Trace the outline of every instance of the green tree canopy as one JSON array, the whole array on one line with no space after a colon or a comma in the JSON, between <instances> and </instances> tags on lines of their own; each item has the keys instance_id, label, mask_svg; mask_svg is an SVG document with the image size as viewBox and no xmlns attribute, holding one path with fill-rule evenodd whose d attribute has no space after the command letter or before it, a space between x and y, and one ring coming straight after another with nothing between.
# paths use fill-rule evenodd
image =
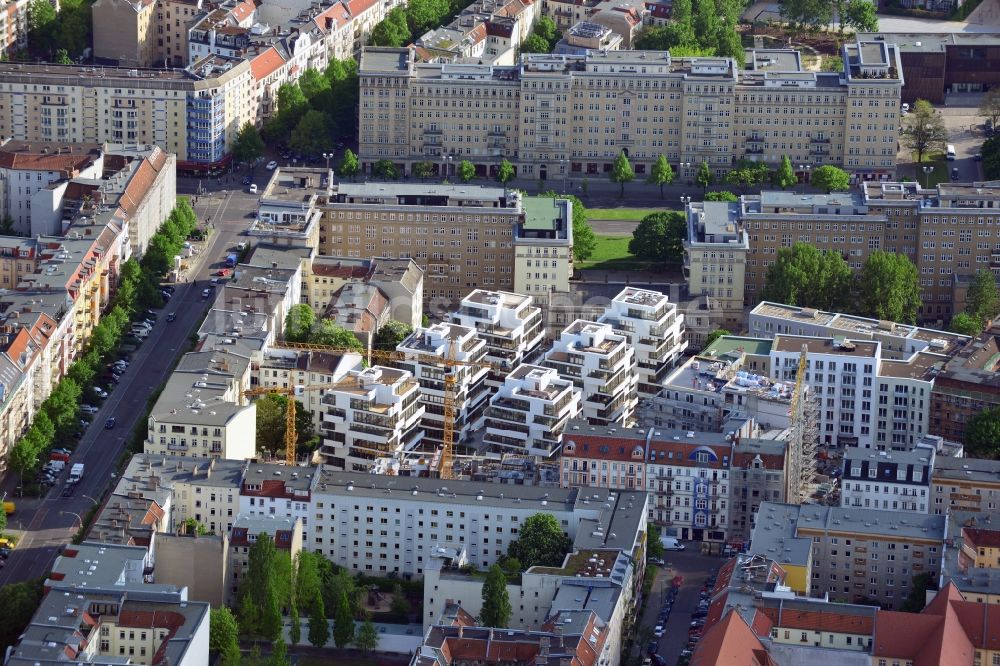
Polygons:
<instances>
[{"instance_id":1,"label":"green tree canopy","mask_svg":"<svg viewBox=\"0 0 1000 666\"><path fill-rule=\"evenodd\" d=\"M924 608L927 602L927 590L938 590L938 585L937 578L933 572L924 572L913 576L911 589L900 610L904 612L917 613L921 612Z\"/></svg>"},{"instance_id":2,"label":"green tree canopy","mask_svg":"<svg viewBox=\"0 0 1000 666\"><path fill-rule=\"evenodd\" d=\"M238 132L233 145L233 157L237 162L246 163L253 163L263 155L265 146L254 124L248 121L241 128Z\"/></svg>"},{"instance_id":3,"label":"green tree canopy","mask_svg":"<svg viewBox=\"0 0 1000 666\"><path fill-rule=\"evenodd\" d=\"M850 175L845 171L835 166L829 165L823 165L813 170L811 177L811 183L816 187L828 193L835 191L847 191L850 186Z\"/></svg>"},{"instance_id":4,"label":"green tree canopy","mask_svg":"<svg viewBox=\"0 0 1000 666\"><path fill-rule=\"evenodd\" d=\"M359 172L360 168L358 158L350 149L346 149L341 162L337 170L338 175L344 178L349 178L353 179Z\"/></svg>"},{"instance_id":5,"label":"green tree canopy","mask_svg":"<svg viewBox=\"0 0 1000 666\"><path fill-rule=\"evenodd\" d=\"M411 170L412 175L423 180L433 177L434 173L434 164L429 161L422 161L414 164Z\"/></svg>"},{"instance_id":6,"label":"green tree canopy","mask_svg":"<svg viewBox=\"0 0 1000 666\"><path fill-rule=\"evenodd\" d=\"M967 423L965 429L965 445L971 457L984 458L1000 458L1000 407L989 407L973 416Z\"/></svg>"},{"instance_id":7,"label":"green tree canopy","mask_svg":"<svg viewBox=\"0 0 1000 666\"><path fill-rule=\"evenodd\" d=\"M311 307L307 304L297 304L290 307L285 319L285 340L292 342L307 342L316 324L316 319L315 314Z\"/></svg>"},{"instance_id":8,"label":"green tree canopy","mask_svg":"<svg viewBox=\"0 0 1000 666\"><path fill-rule=\"evenodd\" d=\"M475 177L476 173L474 165L469 160L463 160L459 163L457 172L460 179L463 183L468 183Z\"/></svg>"},{"instance_id":9,"label":"green tree canopy","mask_svg":"<svg viewBox=\"0 0 1000 666\"><path fill-rule=\"evenodd\" d=\"M397 167L391 160L385 159L379 159L373 166L373 174L377 177L381 178L384 180L397 180L399 177L399 172Z\"/></svg>"},{"instance_id":10,"label":"green tree canopy","mask_svg":"<svg viewBox=\"0 0 1000 666\"><path fill-rule=\"evenodd\" d=\"M369 42L370 46L401 47L409 43L411 38L409 26L407 24L407 15L404 7L398 6L389 11L385 18L376 25L370 34Z\"/></svg>"},{"instance_id":11,"label":"green tree canopy","mask_svg":"<svg viewBox=\"0 0 1000 666\"><path fill-rule=\"evenodd\" d=\"M228 607L211 608L210 617L210 650L220 654L220 663L226 666L239 666L241 662L241 657L239 645L239 628L235 617Z\"/></svg>"},{"instance_id":12,"label":"green tree canopy","mask_svg":"<svg viewBox=\"0 0 1000 666\"><path fill-rule=\"evenodd\" d=\"M665 552L663 544L660 537L660 528L656 525L648 522L646 534L646 550L648 558L662 558Z\"/></svg>"},{"instance_id":13,"label":"green tree canopy","mask_svg":"<svg viewBox=\"0 0 1000 666\"><path fill-rule=\"evenodd\" d=\"M967 291L966 300L966 311L979 325L980 332L987 321L993 319L1000 308L1000 295L996 283L996 278L990 270L980 269L976 273Z\"/></svg>"},{"instance_id":14,"label":"green tree canopy","mask_svg":"<svg viewBox=\"0 0 1000 666\"><path fill-rule=\"evenodd\" d=\"M852 270L838 252L820 250L814 246L806 243L795 243L792 247L779 249L776 259L767 269L762 296L764 300L792 305L838 311L849 308L851 300Z\"/></svg>"},{"instance_id":15,"label":"green tree canopy","mask_svg":"<svg viewBox=\"0 0 1000 666\"><path fill-rule=\"evenodd\" d=\"M272 457L276 457L280 452L284 452L285 422L288 400L288 396L274 393L261 396L255 400L256 414L256 442L257 450L265 452ZM300 401L296 401L296 412L295 416L297 443L301 446L313 437L313 421L312 412L306 409Z\"/></svg>"},{"instance_id":16,"label":"green tree canopy","mask_svg":"<svg viewBox=\"0 0 1000 666\"><path fill-rule=\"evenodd\" d=\"M704 190L705 190L715 182L715 177L707 162L702 160L695 177L695 183Z\"/></svg>"},{"instance_id":17,"label":"green tree canopy","mask_svg":"<svg viewBox=\"0 0 1000 666\"><path fill-rule=\"evenodd\" d=\"M334 640L337 647L342 648L350 644L355 635L355 625L354 618L345 592L342 590L337 599L334 618Z\"/></svg>"},{"instance_id":18,"label":"green tree canopy","mask_svg":"<svg viewBox=\"0 0 1000 666\"><path fill-rule=\"evenodd\" d=\"M332 148L330 133L326 114L316 110L309 110L300 119L293 130L289 140L289 146L294 150L306 156L315 157Z\"/></svg>"},{"instance_id":19,"label":"green tree canopy","mask_svg":"<svg viewBox=\"0 0 1000 666\"><path fill-rule=\"evenodd\" d=\"M984 94L981 104L978 110L979 115L984 118L990 123L991 127L996 128L1000 122L1000 87L994 87Z\"/></svg>"},{"instance_id":20,"label":"green tree canopy","mask_svg":"<svg viewBox=\"0 0 1000 666\"><path fill-rule=\"evenodd\" d=\"M502 159L497 171L497 178L498 182L505 184L515 177L515 170L512 164L506 159Z\"/></svg>"},{"instance_id":21,"label":"green tree canopy","mask_svg":"<svg viewBox=\"0 0 1000 666\"><path fill-rule=\"evenodd\" d=\"M761 185L769 178L770 171L765 163L742 159L736 163L734 168L726 174L725 178L726 182L740 189L741 193L746 193L749 188Z\"/></svg>"},{"instance_id":22,"label":"green tree canopy","mask_svg":"<svg viewBox=\"0 0 1000 666\"><path fill-rule=\"evenodd\" d=\"M917 155L917 163L922 162L925 155L931 152L944 150L948 139L948 135L942 115L926 100L918 99L914 104L912 110L904 120L902 134L903 144Z\"/></svg>"},{"instance_id":23,"label":"green tree canopy","mask_svg":"<svg viewBox=\"0 0 1000 666\"><path fill-rule=\"evenodd\" d=\"M684 213L677 211L663 211L648 215L641 220L633 232L633 236L629 243L629 252L642 260L665 264L680 264L683 260L683 243L686 237L686 219Z\"/></svg>"},{"instance_id":24,"label":"green tree canopy","mask_svg":"<svg viewBox=\"0 0 1000 666\"><path fill-rule=\"evenodd\" d=\"M4 618L0 625L0 652L5 652L7 647L15 645L37 609L43 597L43 581L40 579L17 583L8 583L0 587L0 617Z\"/></svg>"},{"instance_id":25,"label":"green tree canopy","mask_svg":"<svg viewBox=\"0 0 1000 666\"><path fill-rule=\"evenodd\" d=\"M781 0L779 4L779 11L781 18L790 23L805 26L822 26L830 23L832 19L832 5L829 1L819 0Z\"/></svg>"},{"instance_id":26,"label":"green tree canopy","mask_svg":"<svg viewBox=\"0 0 1000 666\"><path fill-rule=\"evenodd\" d=\"M842 23L852 28L858 32L877 32L879 24L875 4L867 0L848 0L843 10Z\"/></svg>"},{"instance_id":27,"label":"green tree canopy","mask_svg":"<svg viewBox=\"0 0 1000 666\"><path fill-rule=\"evenodd\" d=\"M506 628L510 620L512 609L507 588L507 577L499 564L494 563L489 570L481 590L482 602L482 607L479 620L483 627Z\"/></svg>"},{"instance_id":28,"label":"green tree canopy","mask_svg":"<svg viewBox=\"0 0 1000 666\"><path fill-rule=\"evenodd\" d=\"M534 27L534 33L546 40L549 44L554 45L560 39L560 35L554 20L548 16L543 15L538 18Z\"/></svg>"},{"instance_id":29,"label":"green tree canopy","mask_svg":"<svg viewBox=\"0 0 1000 666\"><path fill-rule=\"evenodd\" d=\"M357 627L357 632L353 642L356 648L365 653L373 652L377 649L379 641L379 635L373 623L369 618L365 618L361 625Z\"/></svg>"},{"instance_id":30,"label":"green tree canopy","mask_svg":"<svg viewBox=\"0 0 1000 666\"><path fill-rule=\"evenodd\" d=\"M982 327L977 319L966 312L960 312L953 316L949 326L950 331L963 335L976 336L982 331Z\"/></svg>"},{"instance_id":31,"label":"green tree canopy","mask_svg":"<svg viewBox=\"0 0 1000 666\"><path fill-rule=\"evenodd\" d=\"M624 185L634 179L635 174L633 168L624 152L620 152L615 160L613 167L609 175L611 181L620 185L620 196L624 196Z\"/></svg>"},{"instance_id":32,"label":"green tree canopy","mask_svg":"<svg viewBox=\"0 0 1000 666\"><path fill-rule=\"evenodd\" d=\"M331 320L322 320L311 336L310 341L315 344L325 345L344 349L353 350L362 354L365 350L364 346L357 338L354 333L337 324Z\"/></svg>"},{"instance_id":33,"label":"green tree canopy","mask_svg":"<svg viewBox=\"0 0 1000 666\"><path fill-rule=\"evenodd\" d=\"M705 193L704 201L715 202L738 202L739 198L734 193L727 191L713 191Z\"/></svg>"},{"instance_id":34,"label":"green tree canopy","mask_svg":"<svg viewBox=\"0 0 1000 666\"><path fill-rule=\"evenodd\" d=\"M676 21L662 26L653 26L643 29L636 38L635 45L636 50L648 50L671 51L677 47L691 46L696 41L690 25Z\"/></svg>"},{"instance_id":35,"label":"green tree canopy","mask_svg":"<svg viewBox=\"0 0 1000 666\"><path fill-rule=\"evenodd\" d=\"M532 33L525 39L521 42L520 51L522 53L548 53L550 49L549 43L542 37L536 33Z\"/></svg>"},{"instance_id":36,"label":"green tree canopy","mask_svg":"<svg viewBox=\"0 0 1000 666\"><path fill-rule=\"evenodd\" d=\"M660 192L660 197L663 198L663 186L671 184L674 180L675 174L667 160L666 155L660 155L652 166L650 172L647 182L651 184L659 186Z\"/></svg>"},{"instance_id":37,"label":"green tree canopy","mask_svg":"<svg viewBox=\"0 0 1000 666\"><path fill-rule=\"evenodd\" d=\"M718 328L709 333L706 338L705 345L706 348L719 338L724 336L733 335L728 329Z\"/></svg>"},{"instance_id":38,"label":"green tree canopy","mask_svg":"<svg viewBox=\"0 0 1000 666\"><path fill-rule=\"evenodd\" d=\"M559 195L558 198L568 199L571 205L572 213L573 253L575 261L584 261L592 255L596 247L597 240L592 228L588 222L586 208L580 199L573 195Z\"/></svg>"},{"instance_id":39,"label":"green tree canopy","mask_svg":"<svg viewBox=\"0 0 1000 666\"><path fill-rule=\"evenodd\" d=\"M918 273L915 265L905 255L876 250L868 258L863 266L858 278L859 311L862 315L884 320L906 323L915 323L921 302L921 293Z\"/></svg>"},{"instance_id":40,"label":"green tree canopy","mask_svg":"<svg viewBox=\"0 0 1000 666\"><path fill-rule=\"evenodd\" d=\"M239 588L239 626L247 635L260 636L272 642L277 639L282 625L275 571L277 552L273 541L269 535L262 533L250 548L248 567Z\"/></svg>"},{"instance_id":41,"label":"green tree canopy","mask_svg":"<svg viewBox=\"0 0 1000 666\"><path fill-rule=\"evenodd\" d=\"M508 556L518 559L526 569L535 566L557 567L562 565L565 556L572 547L572 541L563 532L556 518L551 514L538 513L528 517L520 526L517 539L511 542L508 548Z\"/></svg>"},{"instance_id":42,"label":"green tree canopy","mask_svg":"<svg viewBox=\"0 0 1000 666\"><path fill-rule=\"evenodd\" d=\"M390 320L386 324L379 328L372 341L374 347L378 349L389 350L393 350L409 335L413 332L413 328L408 324L394 320Z\"/></svg>"},{"instance_id":43,"label":"green tree canopy","mask_svg":"<svg viewBox=\"0 0 1000 666\"><path fill-rule=\"evenodd\" d=\"M780 165L775 171L772 178L772 183L776 186L783 190L796 184L797 179L791 163L787 155L783 155Z\"/></svg>"}]
</instances>

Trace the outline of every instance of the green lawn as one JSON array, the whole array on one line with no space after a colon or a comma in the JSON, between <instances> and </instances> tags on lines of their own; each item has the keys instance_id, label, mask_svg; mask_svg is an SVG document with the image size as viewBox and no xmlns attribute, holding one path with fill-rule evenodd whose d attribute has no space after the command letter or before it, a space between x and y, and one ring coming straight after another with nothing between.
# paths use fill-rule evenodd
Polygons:
<instances>
[{"instance_id":1,"label":"green lawn","mask_svg":"<svg viewBox=\"0 0 1000 666\"><path fill-rule=\"evenodd\" d=\"M648 215L663 210L660 208L587 208L587 218L591 220L640 220Z\"/></svg>"},{"instance_id":2,"label":"green lawn","mask_svg":"<svg viewBox=\"0 0 1000 666\"><path fill-rule=\"evenodd\" d=\"M632 236L612 236L596 235L597 243L593 255L586 261L578 263L579 269L624 270L647 270L650 263L636 259L627 249Z\"/></svg>"}]
</instances>

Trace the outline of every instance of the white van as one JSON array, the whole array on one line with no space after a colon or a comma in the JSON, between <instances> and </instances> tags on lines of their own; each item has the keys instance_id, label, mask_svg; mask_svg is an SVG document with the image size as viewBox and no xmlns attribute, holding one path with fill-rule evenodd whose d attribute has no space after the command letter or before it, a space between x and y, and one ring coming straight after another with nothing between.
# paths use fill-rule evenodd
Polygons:
<instances>
[{"instance_id":1,"label":"white van","mask_svg":"<svg viewBox=\"0 0 1000 666\"><path fill-rule=\"evenodd\" d=\"M952 144L947 144L946 151L946 159L949 161L955 161L957 156L955 146Z\"/></svg>"},{"instance_id":2,"label":"white van","mask_svg":"<svg viewBox=\"0 0 1000 666\"><path fill-rule=\"evenodd\" d=\"M661 537L661 542L663 546L664 550L671 551L681 551L685 549L685 546L679 542L679 540L673 537Z\"/></svg>"},{"instance_id":3,"label":"white van","mask_svg":"<svg viewBox=\"0 0 1000 666\"><path fill-rule=\"evenodd\" d=\"M141 339L145 339L149 334L149 330L145 328L139 327L133 327L131 330L131 334L137 338Z\"/></svg>"}]
</instances>

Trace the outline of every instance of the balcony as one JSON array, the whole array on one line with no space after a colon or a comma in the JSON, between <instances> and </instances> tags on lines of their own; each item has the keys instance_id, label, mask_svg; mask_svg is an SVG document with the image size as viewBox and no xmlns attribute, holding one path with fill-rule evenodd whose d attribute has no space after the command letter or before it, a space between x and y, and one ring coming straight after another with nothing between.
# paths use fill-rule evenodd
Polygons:
<instances>
[{"instance_id":1,"label":"balcony","mask_svg":"<svg viewBox=\"0 0 1000 666\"><path fill-rule=\"evenodd\" d=\"M828 144L831 142L830 138L824 137L811 137L809 142L816 144Z\"/></svg>"}]
</instances>

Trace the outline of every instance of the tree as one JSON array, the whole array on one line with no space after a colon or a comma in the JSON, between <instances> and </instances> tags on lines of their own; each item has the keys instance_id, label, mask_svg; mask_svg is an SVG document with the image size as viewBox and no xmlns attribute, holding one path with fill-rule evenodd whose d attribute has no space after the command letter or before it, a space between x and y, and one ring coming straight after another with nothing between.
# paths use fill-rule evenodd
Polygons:
<instances>
[{"instance_id":1,"label":"tree","mask_svg":"<svg viewBox=\"0 0 1000 666\"><path fill-rule=\"evenodd\" d=\"M355 647L363 652L368 653L375 651L378 647L379 635L376 628L369 618L366 618L362 624L358 627L354 642Z\"/></svg>"},{"instance_id":2,"label":"tree","mask_svg":"<svg viewBox=\"0 0 1000 666\"><path fill-rule=\"evenodd\" d=\"M239 589L239 626L248 635L260 636L273 642L278 638L282 625L275 576L275 565L277 558L277 552L273 541L269 535L262 533L250 548L248 568Z\"/></svg>"},{"instance_id":3,"label":"tree","mask_svg":"<svg viewBox=\"0 0 1000 666\"><path fill-rule=\"evenodd\" d=\"M423 180L430 178L434 175L434 165L429 161L422 161L414 164L411 170L412 175Z\"/></svg>"},{"instance_id":4,"label":"tree","mask_svg":"<svg viewBox=\"0 0 1000 666\"><path fill-rule=\"evenodd\" d=\"M57 20L57 15L52 3L47 0L31 0L28 9L28 20L29 42L33 44L40 44L50 45L54 43Z\"/></svg>"},{"instance_id":5,"label":"tree","mask_svg":"<svg viewBox=\"0 0 1000 666\"><path fill-rule=\"evenodd\" d=\"M692 0L692 21L691 25L698 44L702 48L714 48L714 41L719 23L719 16L715 0Z\"/></svg>"},{"instance_id":6,"label":"tree","mask_svg":"<svg viewBox=\"0 0 1000 666\"><path fill-rule=\"evenodd\" d=\"M634 179L635 173L626 155L623 150L617 157L610 173L610 181L620 185L620 197L624 197L624 185Z\"/></svg>"},{"instance_id":7,"label":"tree","mask_svg":"<svg viewBox=\"0 0 1000 666\"><path fill-rule=\"evenodd\" d=\"M241 659L239 644L239 628L235 617L229 609L224 607L210 609L210 650L220 654L220 663L226 666L239 666Z\"/></svg>"},{"instance_id":8,"label":"tree","mask_svg":"<svg viewBox=\"0 0 1000 666\"><path fill-rule=\"evenodd\" d=\"M546 40L550 45L554 45L560 38L559 32L556 24L554 20L548 16L540 16L535 23L534 33Z\"/></svg>"},{"instance_id":9,"label":"tree","mask_svg":"<svg viewBox=\"0 0 1000 666\"><path fill-rule=\"evenodd\" d=\"M743 159L736 163L736 166L726 174L725 179L726 182L740 189L741 193L746 193L749 188L763 184L769 176L769 169L763 162L759 162Z\"/></svg>"},{"instance_id":10,"label":"tree","mask_svg":"<svg viewBox=\"0 0 1000 666\"><path fill-rule=\"evenodd\" d=\"M515 171L513 165L506 159L502 159L497 170L497 178L498 182L505 184L515 177Z\"/></svg>"},{"instance_id":11,"label":"tree","mask_svg":"<svg viewBox=\"0 0 1000 666\"><path fill-rule=\"evenodd\" d=\"M58 49L54 58L55 63L59 64L68 65L73 65L73 60L69 56L67 49Z\"/></svg>"},{"instance_id":12,"label":"tree","mask_svg":"<svg viewBox=\"0 0 1000 666\"><path fill-rule=\"evenodd\" d=\"M303 71L298 80L299 86L307 100L316 108L316 105L312 102L323 93L331 89L331 82L324 74L315 69L310 67Z\"/></svg>"},{"instance_id":13,"label":"tree","mask_svg":"<svg viewBox=\"0 0 1000 666\"><path fill-rule=\"evenodd\" d=\"M922 162L925 155L934 151L943 151L947 142L948 136L942 115L927 101L920 99L915 102L911 111L905 119L902 134L904 145L911 150L917 153L917 163Z\"/></svg>"},{"instance_id":14,"label":"tree","mask_svg":"<svg viewBox=\"0 0 1000 666\"><path fill-rule=\"evenodd\" d=\"M8 583L0 587L0 617L4 618L0 625L0 650L5 651L7 647L15 645L37 609L43 596L43 580L39 579L18 583Z\"/></svg>"},{"instance_id":15,"label":"tree","mask_svg":"<svg viewBox=\"0 0 1000 666\"><path fill-rule=\"evenodd\" d=\"M531 33L525 40L521 42L520 51L522 53L548 53L550 49L549 43L542 37L535 33Z\"/></svg>"},{"instance_id":16,"label":"tree","mask_svg":"<svg viewBox=\"0 0 1000 666\"><path fill-rule=\"evenodd\" d=\"M587 221L586 207L575 195L560 195L560 198L569 199L572 211L573 254L576 261L584 261L592 255L596 247L597 240L592 228Z\"/></svg>"},{"instance_id":17,"label":"tree","mask_svg":"<svg viewBox=\"0 0 1000 666\"><path fill-rule=\"evenodd\" d=\"M285 319L285 340L291 342L304 342L308 341L316 322L315 314L311 307L307 304L297 304L290 307Z\"/></svg>"},{"instance_id":18,"label":"tree","mask_svg":"<svg viewBox=\"0 0 1000 666\"><path fill-rule=\"evenodd\" d=\"M990 271L985 269L980 269L976 273L967 291L966 300L966 312L978 323L980 332L987 321L993 319L1000 308L1000 293L997 288L995 275Z\"/></svg>"},{"instance_id":19,"label":"tree","mask_svg":"<svg viewBox=\"0 0 1000 666\"><path fill-rule=\"evenodd\" d=\"M298 645L301 641L301 620L299 611L296 605L293 604L290 611L289 620L289 640L292 646Z\"/></svg>"},{"instance_id":20,"label":"tree","mask_svg":"<svg viewBox=\"0 0 1000 666\"><path fill-rule=\"evenodd\" d=\"M812 173L811 178L811 184L828 193L835 191L847 191L850 187L850 177L847 172L835 166L829 165L824 165L816 168ZM861 0L865 2L868 0Z\"/></svg>"},{"instance_id":21,"label":"tree","mask_svg":"<svg viewBox=\"0 0 1000 666\"><path fill-rule=\"evenodd\" d=\"M331 320L322 320L319 325L310 338L310 342L315 344L326 345L340 348L353 350L359 353L363 353L365 349L354 333L337 324Z\"/></svg>"},{"instance_id":22,"label":"tree","mask_svg":"<svg viewBox=\"0 0 1000 666\"><path fill-rule=\"evenodd\" d=\"M314 606L309 615L308 637L309 643L316 647L322 647L326 645L330 637L330 630L325 611L325 606L321 599ZM339 625L339 607L336 621ZM338 641L338 647L343 647ZM352 622L352 631L353 629L353 619Z\"/></svg>"},{"instance_id":23,"label":"tree","mask_svg":"<svg viewBox=\"0 0 1000 666\"><path fill-rule=\"evenodd\" d=\"M394 350L405 338L413 332L413 328L408 324L394 320L390 320L386 324L379 328L372 341L373 348Z\"/></svg>"},{"instance_id":24,"label":"tree","mask_svg":"<svg viewBox=\"0 0 1000 666\"><path fill-rule=\"evenodd\" d=\"M721 328L718 328L709 333L706 339L705 346L706 348L714 342L721 337L731 335L733 334L729 330Z\"/></svg>"},{"instance_id":25,"label":"tree","mask_svg":"<svg viewBox=\"0 0 1000 666\"><path fill-rule=\"evenodd\" d=\"M287 136L298 123L301 118L310 110L310 105L297 83L283 83L279 87L276 97L277 105L277 114L272 132L282 137Z\"/></svg>"},{"instance_id":26,"label":"tree","mask_svg":"<svg viewBox=\"0 0 1000 666\"><path fill-rule=\"evenodd\" d=\"M837 311L846 309L850 303L853 274L850 267L839 253L821 250L807 243L795 243L792 247L779 249L775 260L766 272L762 298L767 301Z\"/></svg>"},{"instance_id":27,"label":"tree","mask_svg":"<svg viewBox=\"0 0 1000 666\"><path fill-rule=\"evenodd\" d=\"M714 183L715 177L706 161L702 161L695 178L695 183L703 189L703 192Z\"/></svg>"},{"instance_id":28,"label":"tree","mask_svg":"<svg viewBox=\"0 0 1000 666\"><path fill-rule=\"evenodd\" d=\"M264 154L264 144L257 129L251 122L246 122L238 132L233 145L233 156L238 162L245 163L253 163Z\"/></svg>"},{"instance_id":29,"label":"tree","mask_svg":"<svg viewBox=\"0 0 1000 666\"><path fill-rule=\"evenodd\" d=\"M572 548L572 541L563 532L555 517L551 514L539 514L528 517L521 525L517 540L511 542L508 548L508 556L517 558L526 569L536 565L554 567L561 566L565 556Z\"/></svg>"},{"instance_id":30,"label":"tree","mask_svg":"<svg viewBox=\"0 0 1000 666\"><path fill-rule=\"evenodd\" d=\"M830 23L832 19L832 4L827 0L781 0L779 6L779 12L782 19L793 24L819 27Z\"/></svg>"},{"instance_id":31,"label":"tree","mask_svg":"<svg viewBox=\"0 0 1000 666\"><path fill-rule=\"evenodd\" d=\"M646 534L646 548L647 558L662 558L665 552L663 544L660 538L660 528L656 525L648 522Z\"/></svg>"},{"instance_id":32,"label":"tree","mask_svg":"<svg viewBox=\"0 0 1000 666\"><path fill-rule=\"evenodd\" d=\"M287 653L287 647L283 638L279 637L273 644L272 648L272 652L268 661L268 666L289 666L289 661Z\"/></svg>"},{"instance_id":33,"label":"tree","mask_svg":"<svg viewBox=\"0 0 1000 666\"><path fill-rule=\"evenodd\" d=\"M409 622L409 617L412 609L409 601L400 585L396 584L393 588L392 595L391 612L398 622L405 623Z\"/></svg>"},{"instance_id":34,"label":"tree","mask_svg":"<svg viewBox=\"0 0 1000 666\"><path fill-rule=\"evenodd\" d=\"M949 325L949 330L956 333L973 337L978 335L982 331L982 327L977 319L966 312L960 312L953 316Z\"/></svg>"},{"instance_id":35,"label":"tree","mask_svg":"<svg viewBox=\"0 0 1000 666\"><path fill-rule=\"evenodd\" d=\"M196 534L201 536L208 535L210 532L207 526L199 521L195 517L190 517L183 522L186 534Z\"/></svg>"},{"instance_id":36,"label":"tree","mask_svg":"<svg viewBox=\"0 0 1000 666\"><path fill-rule=\"evenodd\" d=\"M4 214L0 220L0 235L10 236L11 235L16 235L16 231L14 225L14 220L10 214Z\"/></svg>"},{"instance_id":37,"label":"tree","mask_svg":"<svg viewBox=\"0 0 1000 666\"><path fill-rule=\"evenodd\" d=\"M359 173L360 168L357 156L350 149L346 149L341 162L337 170L338 175L344 178L349 178L353 179Z\"/></svg>"},{"instance_id":38,"label":"tree","mask_svg":"<svg viewBox=\"0 0 1000 666\"><path fill-rule=\"evenodd\" d=\"M879 24L875 6L870 0L849 0L846 4L841 15L841 23L855 29L858 32L877 32Z\"/></svg>"},{"instance_id":39,"label":"tree","mask_svg":"<svg viewBox=\"0 0 1000 666\"><path fill-rule=\"evenodd\" d=\"M467 183L475 178L476 172L474 165L469 160L462 160L458 167L458 173L459 177L463 183Z\"/></svg>"},{"instance_id":40,"label":"tree","mask_svg":"<svg viewBox=\"0 0 1000 666\"><path fill-rule=\"evenodd\" d=\"M918 272L912 261L905 255L882 251L874 251L868 258L862 268L858 278L858 289L860 314L879 319L907 323L914 323L921 304L921 293Z\"/></svg>"},{"instance_id":41,"label":"tree","mask_svg":"<svg viewBox=\"0 0 1000 666\"><path fill-rule=\"evenodd\" d=\"M658 185L660 190L660 195L663 199L663 186L671 184L674 180L675 174L667 160L665 155L660 155L651 168L650 174L646 181L650 184Z\"/></svg>"},{"instance_id":42,"label":"tree","mask_svg":"<svg viewBox=\"0 0 1000 666\"><path fill-rule=\"evenodd\" d=\"M302 117L296 125L289 139L289 145L293 150L306 156L316 156L331 148L330 134L326 116L323 112L315 110L309 110Z\"/></svg>"},{"instance_id":43,"label":"tree","mask_svg":"<svg viewBox=\"0 0 1000 666\"><path fill-rule=\"evenodd\" d=\"M715 55L721 57L728 57L733 59L738 69L742 70L745 66L745 50L740 33L735 30L736 21L731 22L727 20L720 23L716 28L715 41Z\"/></svg>"},{"instance_id":44,"label":"tree","mask_svg":"<svg viewBox=\"0 0 1000 666\"><path fill-rule=\"evenodd\" d=\"M665 264L678 264L682 262L684 253L683 246L687 230L685 214L678 211L664 211L645 216L639 223L633 232L633 236L629 243L629 252L642 260Z\"/></svg>"},{"instance_id":45,"label":"tree","mask_svg":"<svg viewBox=\"0 0 1000 666\"><path fill-rule=\"evenodd\" d=\"M386 15L384 19L375 26L369 37L369 46L397 47L405 46L410 40L411 35L407 22L407 15L404 7L395 7Z\"/></svg>"},{"instance_id":46,"label":"tree","mask_svg":"<svg viewBox=\"0 0 1000 666\"><path fill-rule=\"evenodd\" d=\"M509 625L512 609L507 588L507 577L499 564L494 563L489 570L481 590L482 607L479 619L480 624L486 627L505 628Z\"/></svg>"},{"instance_id":47,"label":"tree","mask_svg":"<svg viewBox=\"0 0 1000 666\"><path fill-rule=\"evenodd\" d=\"M787 155L783 155L780 165L775 171L772 177L772 181L773 185L778 187L783 190L794 185L798 181L791 163Z\"/></svg>"},{"instance_id":48,"label":"tree","mask_svg":"<svg viewBox=\"0 0 1000 666\"><path fill-rule=\"evenodd\" d=\"M373 173L376 177L380 177L384 180L395 180L399 178L399 172L397 167L391 160L385 159L380 159L373 165Z\"/></svg>"},{"instance_id":49,"label":"tree","mask_svg":"<svg viewBox=\"0 0 1000 666\"><path fill-rule=\"evenodd\" d=\"M926 594L928 590L938 590L937 580L933 572L923 572L912 577L912 583L910 592L900 609L902 612L919 613L924 609L927 601Z\"/></svg>"},{"instance_id":50,"label":"tree","mask_svg":"<svg viewBox=\"0 0 1000 666\"><path fill-rule=\"evenodd\" d=\"M354 618L345 592L342 589L337 599L334 618L334 640L337 647L341 648L345 647L352 641L355 634L355 625ZM310 642L316 645L312 640L312 630L310 626Z\"/></svg>"},{"instance_id":51,"label":"tree","mask_svg":"<svg viewBox=\"0 0 1000 666\"><path fill-rule=\"evenodd\" d=\"M707 202L738 202L739 198L734 193L727 191L712 191L705 193L703 199Z\"/></svg>"},{"instance_id":52,"label":"tree","mask_svg":"<svg viewBox=\"0 0 1000 666\"><path fill-rule=\"evenodd\" d=\"M989 407L970 418L966 425L965 432L965 445L971 457L984 458L1000 458L1000 407Z\"/></svg>"},{"instance_id":53,"label":"tree","mask_svg":"<svg viewBox=\"0 0 1000 666\"><path fill-rule=\"evenodd\" d=\"M991 127L996 129L1000 120L1000 88L994 87L985 93L983 100L979 108L979 115L989 121Z\"/></svg>"},{"instance_id":54,"label":"tree","mask_svg":"<svg viewBox=\"0 0 1000 666\"><path fill-rule=\"evenodd\" d=\"M640 50L647 50L670 51L676 47L691 46L695 41L694 35L689 24L676 21L666 25L655 27L649 27L641 31L635 40L635 49ZM690 7L690 1L687 6Z\"/></svg>"}]
</instances>

